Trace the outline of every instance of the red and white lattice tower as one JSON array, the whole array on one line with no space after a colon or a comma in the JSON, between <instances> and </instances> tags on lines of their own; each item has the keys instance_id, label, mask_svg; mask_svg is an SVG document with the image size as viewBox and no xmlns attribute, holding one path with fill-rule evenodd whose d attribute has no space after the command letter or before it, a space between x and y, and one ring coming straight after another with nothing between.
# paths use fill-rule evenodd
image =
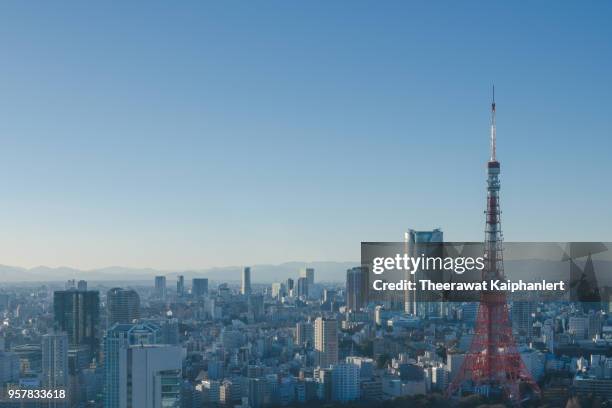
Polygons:
<instances>
[{"instance_id":1,"label":"red and white lattice tower","mask_svg":"<svg viewBox=\"0 0 612 408\"><path fill-rule=\"evenodd\" d=\"M455 395L466 384L472 392L488 395L501 394L517 404L521 401L520 388L522 383L529 385L534 393L539 394L540 390L528 371L515 345L505 291L483 291L481 294L474 334L470 348L459 371L447 389L447 396ZM499 196L500 184L499 178L500 164L496 158L496 131L494 90L493 93L491 120L491 154L487 166L487 201L484 251L485 265L482 278L487 281L494 279L505 280L503 265L503 237L501 228Z\"/></svg>"}]
</instances>

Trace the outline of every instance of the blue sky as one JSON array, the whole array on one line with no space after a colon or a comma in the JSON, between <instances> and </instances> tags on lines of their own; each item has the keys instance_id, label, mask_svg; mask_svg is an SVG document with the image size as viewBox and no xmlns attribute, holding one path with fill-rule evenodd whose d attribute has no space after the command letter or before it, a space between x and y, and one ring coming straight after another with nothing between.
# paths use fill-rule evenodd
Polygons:
<instances>
[{"instance_id":1,"label":"blue sky","mask_svg":"<svg viewBox=\"0 0 612 408\"><path fill-rule=\"evenodd\" d=\"M359 259L359 241L400 240L405 229L442 227L447 240L481 240L483 235L490 90L495 81L498 107L498 155L502 165L502 221L507 241L612 240L611 198L612 90L612 3L602 1L587 4L555 2L285 2L34 2L1 2L0 8L0 263L30 267L40 265L92 268L113 265L172 269L279 262Z\"/></svg>"}]
</instances>

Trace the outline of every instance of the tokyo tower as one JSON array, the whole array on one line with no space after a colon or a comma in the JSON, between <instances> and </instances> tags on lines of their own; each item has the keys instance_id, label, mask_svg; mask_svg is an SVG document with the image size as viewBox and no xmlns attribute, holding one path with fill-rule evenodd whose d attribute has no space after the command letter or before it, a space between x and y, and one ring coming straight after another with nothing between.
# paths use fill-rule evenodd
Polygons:
<instances>
[{"instance_id":1,"label":"tokyo tower","mask_svg":"<svg viewBox=\"0 0 612 408\"><path fill-rule=\"evenodd\" d=\"M474 335L468 352L459 371L447 389L447 397L454 394L466 384L473 392L489 396L504 396L518 405L521 400L521 384L527 384L535 394L539 394L540 390L528 371L515 345L505 291L483 291L481 293ZM490 158L487 164L487 199L484 252L485 264L482 279L487 281L494 279L505 280L503 261L503 238L501 227L499 195L500 187L500 164L496 157L496 110L494 88L491 109L490 149Z\"/></svg>"}]
</instances>

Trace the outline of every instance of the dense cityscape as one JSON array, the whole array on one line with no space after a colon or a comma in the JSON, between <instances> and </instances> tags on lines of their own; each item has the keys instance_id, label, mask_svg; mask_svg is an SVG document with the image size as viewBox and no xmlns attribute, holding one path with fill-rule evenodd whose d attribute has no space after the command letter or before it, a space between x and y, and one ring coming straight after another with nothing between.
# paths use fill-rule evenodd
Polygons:
<instances>
[{"instance_id":1,"label":"dense cityscape","mask_svg":"<svg viewBox=\"0 0 612 408\"><path fill-rule=\"evenodd\" d=\"M171 407L192 408L206 406L251 407L354 402L374 404L389 400L425 395L443 401L444 393L460 367L471 342L478 305L473 303L368 302L363 283L367 278L363 267L348 269L345 284L320 281L311 267L296 272L295 278L263 285L252 283L251 268L244 267L240 283L210 282L207 278L178 276L176 283L158 275L151 284L139 283L120 289L73 279L61 287L51 283L36 285L4 284L0 290L2 325L0 329L0 382L2 386L1 407L42 406L75 407ZM574 303L515 302L511 306L512 329L524 363L541 388L541 406L563 406L571 398L605 401L612 399L612 321L608 318L612 303L607 296L600 308ZM17 389L65 389L66 399L24 402L9 398L9 391ZM474 398L474 404L482 404L482 397L465 395L463 401Z\"/></svg>"},{"instance_id":2,"label":"dense cityscape","mask_svg":"<svg viewBox=\"0 0 612 408\"><path fill-rule=\"evenodd\" d=\"M612 408L612 186L612 103L612 2L305 1L185 2L0 2L0 184L2 188L0 250L0 408Z\"/></svg>"},{"instance_id":3,"label":"dense cityscape","mask_svg":"<svg viewBox=\"0 0 612 408\"><path fill-rule=\"evenodd\" d=\"M394 400L419 406L481 406L485 403L553 407L612 406L612 291L593 282L596 276L590 248L580 255L569 246L572 269L580 269L573 258L586 257L584 265L568 283L587 295L586 301L544 301L536 295L508 299L505 292L481 290L480 302L430 301L411 291L376 291L370 279L368 263L348 269L343 284L317 279L315 268L303 268L284 281L255 285L251 267L243 268L240 281L213 282L202 276L177 275L175 283L162 274L147 285L141 282L122 288L73 279L60 288L51 283L35 286L5 285L0 288L0 385L0 407L197 408L207 406L250 408L345 404L392 407ZM491 115L491 155L487 165L487 203L483 278L505 279L499 198L501 166L496 157L495 101L493 92ZM406 253L422 253L429 244L444 243L442 230L408 231L405 235Z\"/></svg>"}]
</instances>

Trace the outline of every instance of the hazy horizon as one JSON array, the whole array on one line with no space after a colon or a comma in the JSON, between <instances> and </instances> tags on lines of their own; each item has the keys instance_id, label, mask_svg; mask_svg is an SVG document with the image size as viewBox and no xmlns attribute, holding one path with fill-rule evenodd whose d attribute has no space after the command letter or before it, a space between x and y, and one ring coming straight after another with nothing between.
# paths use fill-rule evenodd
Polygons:
<instances>
[{"instance_id":1,"label":"hazy horizon","mask_svg":"<svg viewBox=\"0 0 612 408\"><path fill-rule=\"evenodd\" d=\"M40 266L32 268L23 268L0 264L0 274L4 283L28 282L29 283L38 281L53 282L64 282L71 279L104 282L120 282L131 281L135 282L150 281L157 275L172 277L183 275L189 280L193 277L207 277L214 281L239 282L243 266L233 265L191 269L192 270L174 269L163 270L154 268L134 268L118 266L113 266L84 270L68 267L54 267ZM260 264L246 265L251 267L251 274L253 283L267 283L286 280L289 276L297 279L301 267L313 267L318 281L325 282L344 282L346 269L359 265L359 261L315 261L309 262L295 261L276 264Z\"/></svg>"}]
</instances>

